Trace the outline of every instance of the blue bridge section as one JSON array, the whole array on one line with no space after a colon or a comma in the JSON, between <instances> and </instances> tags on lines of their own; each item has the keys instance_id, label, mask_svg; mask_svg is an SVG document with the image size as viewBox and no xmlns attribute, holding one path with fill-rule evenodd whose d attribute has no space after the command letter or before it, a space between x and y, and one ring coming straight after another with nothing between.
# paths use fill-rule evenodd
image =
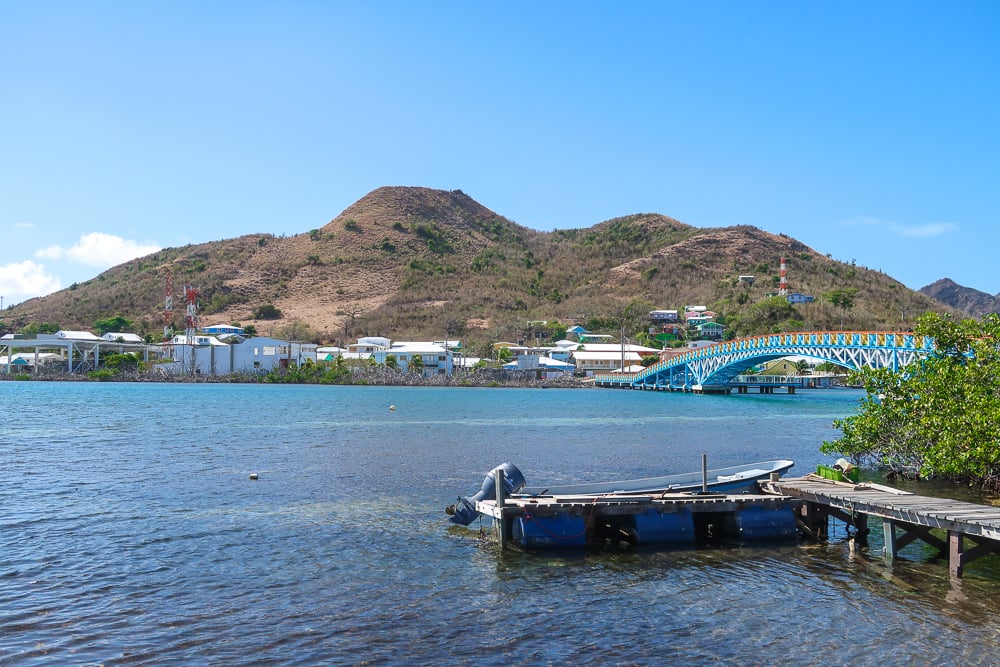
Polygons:
<instances>
[{"instance_id":1,"label":"blue bridge section","mask_svg":"<svg viewBox=\"0 0 1000 667\"><path fill-rule=\"evenodd\" d=\"M744 371L762 363L788 356L800 356L833 363L849 369L872 367L897 370L934 351L933 339L911 333L883 332L797 332L766 335L737 339L682 352L635 373L595 373L594 380L597 386L692 392L726 392L736 386L732 381Z\"/></svg>"}]
</instances>

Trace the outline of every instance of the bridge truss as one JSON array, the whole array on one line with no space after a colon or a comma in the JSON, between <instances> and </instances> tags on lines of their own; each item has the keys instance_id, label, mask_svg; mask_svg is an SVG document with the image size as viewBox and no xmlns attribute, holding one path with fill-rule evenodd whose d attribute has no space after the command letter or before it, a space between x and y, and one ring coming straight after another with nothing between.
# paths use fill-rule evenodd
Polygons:
<instances>
[{"instance_id":1,"label":"bridge truss","mask_svg":"<svg viewBox=\"0 0 1000 667\"><path fill-rule=\"evenodd\" d=\"M598 386L669 390L674 391L726 391L734 378L753 366L787 356L800 356L833 363L849 369L859 369L863 367L887 368L897 370L935 351L931 338L908 333L886 332L797 332L757 336L732 340L691 350L661 361L637 373L603 373L593 375Z\"/></svg>"}]
</instances>

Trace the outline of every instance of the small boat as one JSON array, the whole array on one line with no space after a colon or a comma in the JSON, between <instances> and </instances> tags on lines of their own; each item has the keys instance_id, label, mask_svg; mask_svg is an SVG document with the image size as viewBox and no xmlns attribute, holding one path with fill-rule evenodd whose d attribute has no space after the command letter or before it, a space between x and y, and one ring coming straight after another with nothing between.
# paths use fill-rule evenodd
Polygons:
<instances>
[{"instance_id":1,"label":"small boat","mask_svg":"<svg viewBox=\"0 0 1000 667\"><path fill-rule=\"evenodd\" d=\"M516 496L562 496L581 495L673 493L694 492L705 490L716 493L741 493L753 490L758 482L768 480L772 473L782 473L790 469L795 463L791 460L773 460L710 470L684 473L656 477L626 480L559 485L523 487Z\"/></svg>"},{"instance_id":2,"label":"small boat","mask_svg":"<svg viewBox=\"0 0 1000 667\"><path fill-rule=\"evenodd\" d=\"M461 525L470 525L479 515L475 504L481 500L491 500L497 497L496 480L501 479L505 496L509 498L526 498L564 496L584 496L656 494L669 493L695 493L703 490L714 493L738 494L753 491L759 481L767 480L772 473L783 473L794 465L793 460L776 460L746 464L717 469L638 479L587 483L528 487L524 476L516 466L507 462L498 466L486 474L479 491L475 495L464 497L460 496L455 503L445 508L451 522Z\"/></svg>"}]
</instances>

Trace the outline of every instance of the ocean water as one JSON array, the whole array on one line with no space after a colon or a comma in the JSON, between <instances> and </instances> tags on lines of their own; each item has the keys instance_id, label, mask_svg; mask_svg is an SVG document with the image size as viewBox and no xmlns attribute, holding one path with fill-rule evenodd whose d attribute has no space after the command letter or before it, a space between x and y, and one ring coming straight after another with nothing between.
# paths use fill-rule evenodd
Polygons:
<instances>
[{"instance_id":1,"label":"ocean water","mask_svg":"<svg viewBox=\"0 0 1000 667\"><path fill-rule=\"evenodd\" d=\"M442 510L458 496L476 492L488 470L507 460L518 466L532 484L649 476L700 469L703 452L712 467L779 458L796 460L793 476L830 460L818 452L820 442L838 437L831 421L854 412L861 394L848 390L817 390L788 395L703 396L610 390L575 390L0 382L0 665L715 665L1000 664L1000 571L995 556L971 563L963 580L950 580L946 565L915 544L890 568L881 563L878 543L851 553L841 526L827 543L640 550L614 553L501 551L479 528L451 526Z\"/></svg>"}]
</instances>

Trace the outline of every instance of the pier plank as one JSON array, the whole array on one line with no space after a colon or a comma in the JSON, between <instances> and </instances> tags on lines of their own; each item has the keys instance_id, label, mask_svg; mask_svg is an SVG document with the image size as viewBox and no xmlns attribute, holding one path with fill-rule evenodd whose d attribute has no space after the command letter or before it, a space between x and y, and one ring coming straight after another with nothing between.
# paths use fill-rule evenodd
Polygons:
<instances>
[{"instance_id":1,"label":"pier plank","mask_svg":"<svg viewBox=\"0 0 1000 667\"><path fill-rule=\"evenodd\" d=\"M888 563L896 556L896 550L918 538L948 554L950 572L956 576L961 576L965 564L987 554L1000 552L1000 508L951 499L894 493L887 487L837 482L811 475L801 478L783 479L766 484L766 491L798 498L807 502L844 512L879 517L883 519L886 541L885 557ZM947 542L930 533L933 528L948 531ZM963 538L978 542L976 548L965 550L962 545ZM903 536L896 537L895 525L906 531Z\"/></svg>"}]
</instances>

